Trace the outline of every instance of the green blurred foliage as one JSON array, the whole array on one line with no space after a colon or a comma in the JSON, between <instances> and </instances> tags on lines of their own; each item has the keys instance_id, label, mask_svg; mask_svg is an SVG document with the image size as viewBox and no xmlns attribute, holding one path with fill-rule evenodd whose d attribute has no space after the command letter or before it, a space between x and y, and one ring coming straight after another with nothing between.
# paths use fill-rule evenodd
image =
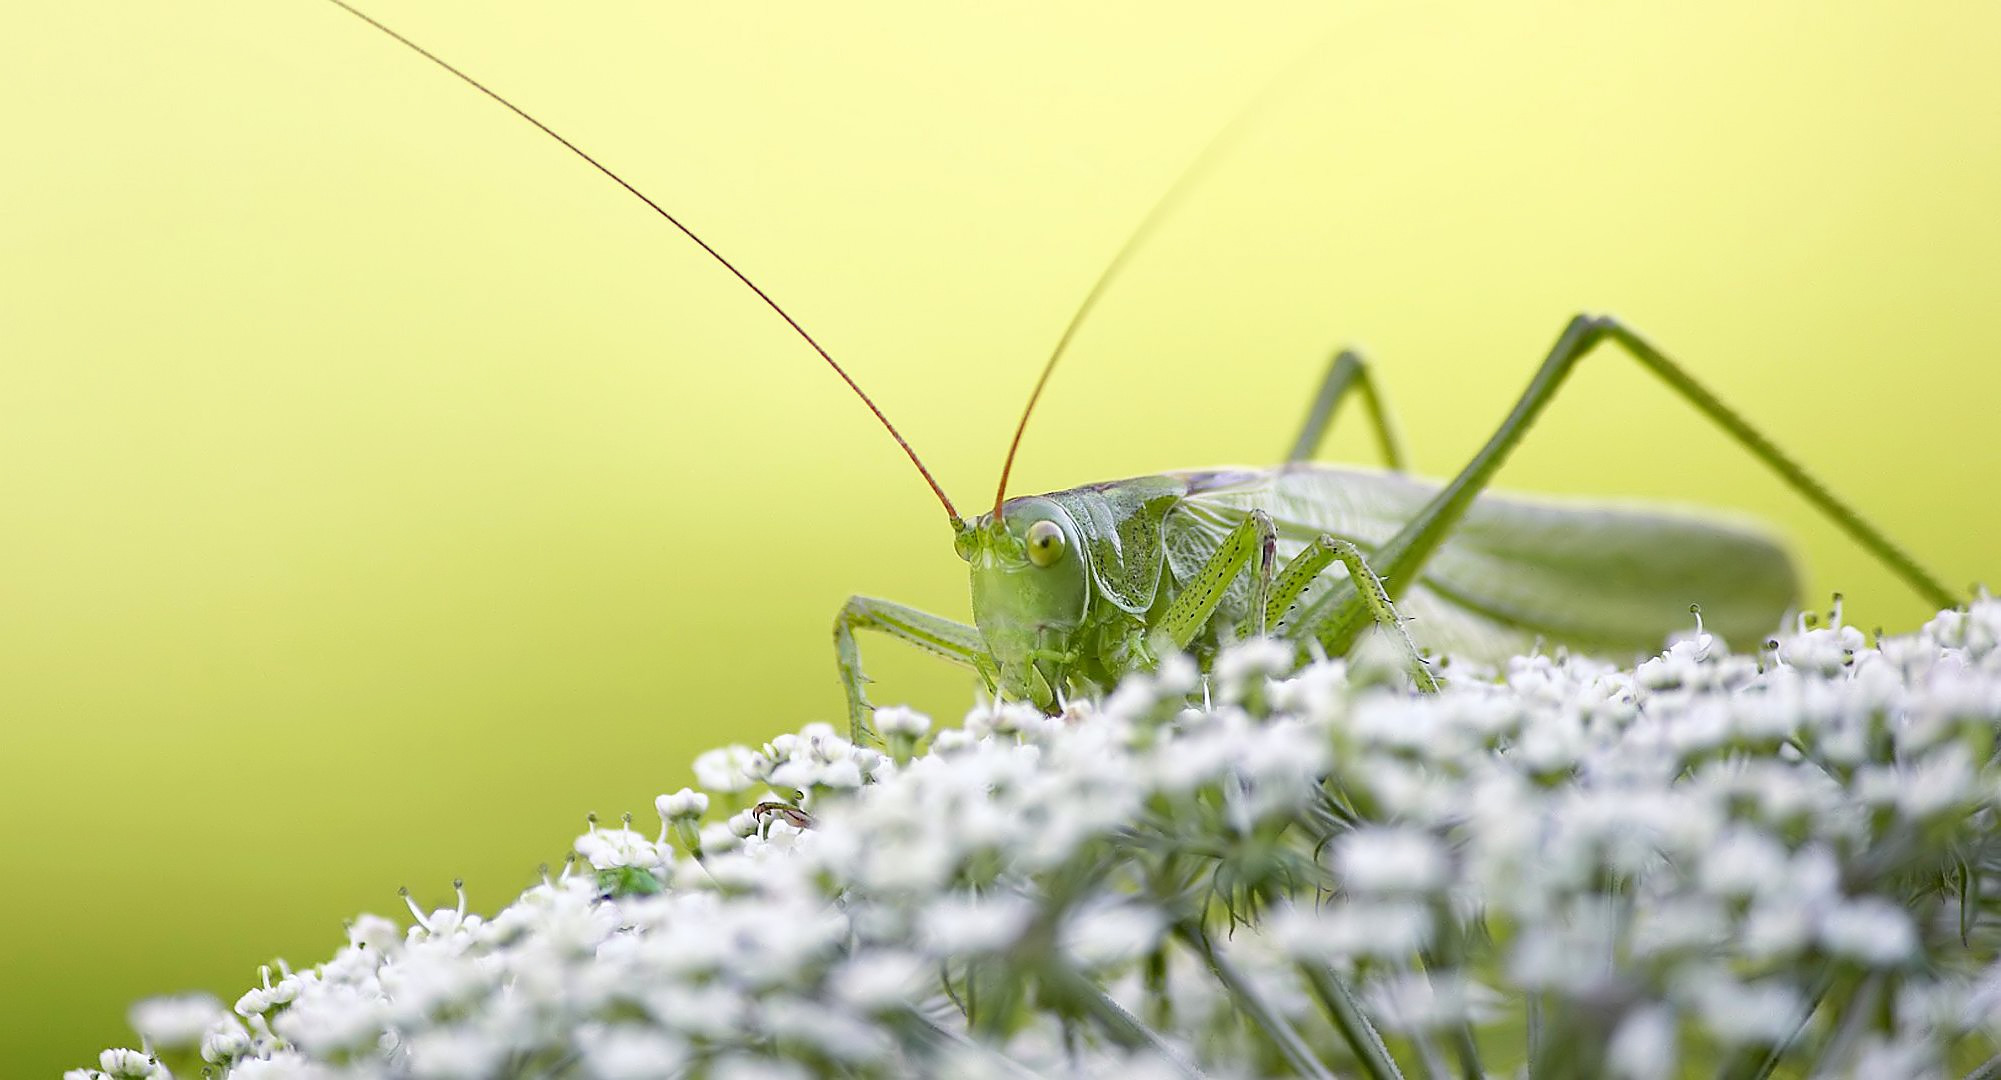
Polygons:
<instances>
[{"instance_id":1,"label":"green blurred foliage","mask_svg":"<svg viewBox=\"0 0 2001 1080\"><path fill-rule=\"evenodd\" d=\"M8 852L0 1060L8 1074L46 1073L123 1039L122 1009L134 996L200 986L233 996L267 957L322 958L353 911L394 911L399 883L436 902L462 874L481 910L504 902L596 812L615 816L685 782L692 753L840 714L827 630L843 597L861 591L963 616L965 584L938 507L855 401L758 302L631 200L508 115L324 4L233 1L202 5L35 8L0 43L0 114L10 135L0 239L0 849ZM843 356L968 510L982 506L1033 369L1103 263L1194 153L1311 43L1311 58L1107 298L1029 431L1017 492L1171 468L1271 461L1284 449L1327 354L1349 340L1377 356L1421 467L1451 471L1486 437L1570 313L1601 308L1629 318L1956 583L1992 574L1996 293L2001 281L2001 85L1990 73L2001 10L1985 4L1245 5L548 5L382 0L375 12L493 83L687 218ZM1796 540L1816 592L1844 588L1859 622L1911 627L1925 609L1639 371L1617 363L1583 372L1503 476L1509 487L1669 500L1758 513ZM969 680L888 643L864 643L879 696L956 714ZM1369 444L1351 426L1334 450L1360 458Z\"/></svg>"}]
</instances>

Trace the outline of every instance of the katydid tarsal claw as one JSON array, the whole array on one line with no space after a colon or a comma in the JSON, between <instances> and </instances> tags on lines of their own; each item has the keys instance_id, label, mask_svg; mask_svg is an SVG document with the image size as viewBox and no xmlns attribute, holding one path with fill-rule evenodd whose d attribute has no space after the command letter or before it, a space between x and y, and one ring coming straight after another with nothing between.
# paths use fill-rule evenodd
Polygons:
<instances>
[{"instance_id":1,"label":"katydid tarsal claw","mask_svg":"<svg viewBox=\"0 0 2001 1080\"><path fill-rule=\"evenodd\" d=\"M341 0L330 0L500 102L642 200L750 288L821 356L894 438L947 512L957 553L971 567L971 625L875 598L852 597L835 617L833 636L853 734L865 738L871 713L856 634L865 629L901 639L975 670L993 693L1050 710L1184 651L1204 664L1233 639L1262 634L1287 643L1300 654L1345 655L1365 632L1384 635L1419 691L1436 687L1426 653L1497 659L1541 644L1626 656L1654 650L1700 605L1707 626L1740 648L1762 640L1797 602L1797 571L1780 543L1755 526L1680 511L1489 494L1494 476L1585 356L1625 354L1652 373L1932 604L1949 607L1961 599L1651 343L1614 318L1579 315L1564 325L1521 396L1470 462L1445 483L1411 478L1370 366L1352 350L1337 354L1282 465L1178 471L1007 499L1007 478L1034 406L1076 329L1128 256L1198 170L1191 170L1152 212L1092 287L1043 368L1010 444L992 508L971 520L961 516L913 449L849 375L775 300L687 227L600 163L495 92ZM1352 395L1362 400L1385 462L1380 470L1311 463L1338 405Z\"/></svg>"}]
</instances>

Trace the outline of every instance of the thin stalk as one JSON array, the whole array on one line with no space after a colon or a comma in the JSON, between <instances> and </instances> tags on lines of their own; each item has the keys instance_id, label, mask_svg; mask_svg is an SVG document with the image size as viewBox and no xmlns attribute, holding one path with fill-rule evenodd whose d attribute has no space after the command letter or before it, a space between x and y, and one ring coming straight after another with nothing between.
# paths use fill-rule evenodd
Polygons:
<instances>
[{"instance_id":1,"label":"thin stalk","mask_svg":"<svg viewBox=\"0 0 2001 1080\"><path fill-rule=\"evenodd\" d=\"M1870 975L1849 998L1845 1005L1839 1026L1817 1058L1812 1071L1812 1075L1821 1075L1850 1056L1862 1035L1870 1026L1883 993L1885 976L1879 972Z\"/></svg>"},{"instance_id":2,"label":"thin stalk","mask_svg":"<svg viewBox=\"0 0 2001 1080\"><path fill-rule=\"evenodd\" d=\"M1374 1080L1403 1080L1403 1074L1372 1024L1367 1019L1345 984L1323 964L1302 962L1299 966L1310 987L1321 1002L1338 1030L1354 1052L1364 1071Z\"/></svg>"},{"instance_id":3,"label":"thin stalk","mask_svg":"<svg viewBox=\"0 0 2001 1080\"><path fill-rule=\"evenodd\" d=\"M945 995L967 1020L970 1026L972 1020L972 1013L966 1002L961 999L951 981L949 969L946 963L941 961L939 968L939 981Z\"/></svg>"},{"instance_id":4,"label":"thin stalk","mask_svg":"<svg viewBox=\"0 0 2001 1080\"><path fill-rule=\"evenodd\" d=\"M1144 970L1144 982L1149 1022L1158 1026L1166 1026L1172 1022L1172 1009L1167 987L1167 954L1164 947L1157 947L1148 956Z\"/></svg>"},{"instance_id":5,"label":"thin stalk","mask_svg":"<svg viewBox=\"0 0 2001 1080\"><path fill-rule=\"evenodd\" d=\"M1204 1076L1199 1067L1165 1037L1148 1026L1111 998L1092 980L1061 964L1050 964L1042 978L1082 1006L1110 1040L1127 1049L1149 1048L1170 1062L1184 1076L1199 1080Z\"/></svg>"},{"instance_id":6,"label":"thin stalk","mask_svg":"<svg viewBox=\"0 0 2001 1080\"><path fill-rule=\"evenodd\" d=\"M1808 1026L1834 984L1835 979L1831 970L1824 970L1816 981L1807 1009L1786 1039L1768 1051L1758 1069L1749 1075L1749 1080L1766 1080L1777 1068Z\"/></svg>"},{"instance_id":7,"label":"thin stalk","mask_svg":"<svg viewBox=\"0 0 2001 1080\"><path fill-rule=\"evenodd\" d=\"M1321 1080L1333 1080L1333 1075L1285 1020L1213 946L1200 926L1184 922L1176 925L1175 933L1204 959L1217 979L1233 997L1239 1006L1271 1039L1283 1058L1299 1074Z\"/></svg>"},{"instance_id":8,"label":"thin stalk","mask_svg":"<svg viewBox=\"0 0 2001 1080\"><path fill-rule=\"evenodd\" d=\"M1540 1060L1543 1038L1543 1021L1540 995L1531 993L1525 999L1525 1017L1527 1061L1535 1062Z\"/></svg>"},{"instance_id":9,"label":"thin stalk","mask_svg":"<svg viewBox=\"0 0 2001 1080\"><path fill-rule=\"evenodd\" d=\"M907 1008L901 1014L906 1024L913 1029L915 1034L930 1043L979 1054L1008 1075L1032 1080L1037 1074L994 1048L943 1027L914 1008Z\"/></svg>"},{"instance_id":10,"label":"thin stalk","mask_svg":"<svg viewBox=\"0 0 2001 1080\"><path fill-rule=\"evenodd\" d=\"M1448 901L1440 901L1434 905L1433 918L1443 930L1435 950L1421 956L1420 962L1424 965L1428 981L1433 970L1442 964L1448 968L1458 968L1466 963L1467 950L1465 946L1463 927L1456 921ZM1470 1020L1462 1020L1452 1031L1453 1049L1459 1064L1461 1080L1481 1080L1485 1075Z\"/></svg>"},{"instance_id":11,"label":"thin stalk","mask_svg":"<svg viewBox=\"0 0 2001 1080\"><path fill-rule=\"evenodd\" d=\"M1420 1031L1410 1034L1411 1041L1417 1052L1425 1075L1431 1077L1445 1077L1451 1072L1446 1066L1442 1055L1429 1035Z\"/></svg>"},{"instance_id":12,"label":"thin stalk","mask_svg":"<svg viewBox=\"0 0 2001 1080\"><path fill-rule=\"evenodd\" d=\"M1486 1075L1482 1067L1477 1044L1470 1023L1462 1023L1455 1028L1453 1034L1453 1048L1460 1065L1460 1076L1465 1080L1481 1080Z\"/></svg>"}]
</instances>

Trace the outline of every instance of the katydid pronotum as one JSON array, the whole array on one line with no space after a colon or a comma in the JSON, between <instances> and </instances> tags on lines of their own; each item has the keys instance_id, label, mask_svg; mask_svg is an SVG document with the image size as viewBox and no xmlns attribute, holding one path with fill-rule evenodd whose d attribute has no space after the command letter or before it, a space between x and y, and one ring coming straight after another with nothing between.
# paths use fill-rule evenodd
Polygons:
<instances>
[{"instance_id":1,"label":"katydid pronotum","mask_svg":"<svg viewBox=\"0 0 2001 1080\"><path fill-rule=\"evenodd\" d=\"M1232 639L1267 634L1305 653L1345 654L1366 631L1384 634L1420 691L1436 688L1426 651L1496 659L1542 642L1592 652L1634 654L1657 648L1698 605L1710 626L1734 644L1762 639L1797 602L1796 572L1782 546L1756 528L1691 514L1488 494L1492 479L1585 356L1621 353L1640 363L1932 604L1951 606L1958 599L1933 575L1646 339L1614 318L1579 315L1565 325L1524 392L1473 459L1444 484L1406 476L1402 452L1368 364L1352 350L1334 358L1284 463L1273 468L1178 471L1007 499L1007 478L1033 408L1076 327L1145 229L1145 225L1102 275L1043 368L1008 451L991 511L964 518L903 436L834 358L763 289L670 213L585 152L482 83L341 0L330 0L505 106L640 199L751 289L835 371L903 450L948 514L958 555L971 567L972 625L883 600L853 596L836 616L833 637L854 738L865 739L871 714L855 631L868 630L900 639L975 670L993 693L1051 710L1183 651L1204 663ZM1336 408L1351 395L1363 402L1387 467L1371 470L1311 464Z\"/></svg>"}]
</instances>

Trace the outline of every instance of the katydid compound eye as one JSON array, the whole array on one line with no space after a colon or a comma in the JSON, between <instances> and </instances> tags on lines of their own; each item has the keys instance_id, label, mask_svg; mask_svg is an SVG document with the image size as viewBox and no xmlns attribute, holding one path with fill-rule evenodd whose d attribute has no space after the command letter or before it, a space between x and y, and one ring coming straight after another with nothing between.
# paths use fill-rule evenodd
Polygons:
<instances>
[{"instance_id":1,"label":"katydid compound eye","mask_svg":"<svg viewBox=\"0 0 2001 1080\"><path fill-rule=\"evenodd\" d=\"M1065 541L1061 528L1055 522L1044 519L1031 524L1026 534L1027 553L1030 561L1039 567L1047 567L1055 563L1063 554Z\"/></svg>"}]
</instances>

